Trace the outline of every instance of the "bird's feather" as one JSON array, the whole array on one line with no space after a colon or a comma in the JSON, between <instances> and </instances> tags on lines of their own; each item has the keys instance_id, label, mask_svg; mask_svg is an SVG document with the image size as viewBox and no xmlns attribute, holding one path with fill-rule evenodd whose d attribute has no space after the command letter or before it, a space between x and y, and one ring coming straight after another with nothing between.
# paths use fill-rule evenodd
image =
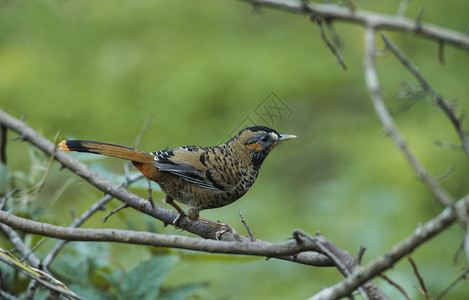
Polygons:
<instances>
[{"instance_id":1,"label":"bird's feather","mask_svg":"<svg viewBox=\"0 0 469 300\"><path fill-rule=\"evenodd\" d=\"M204 188L216 190L228 190L232 188L237 184L236 180L224 180L226 176L225 176L216 168L211 166L212 162L206 159L208 148L202 147L191 147L183 147L159 151L155 153L155 159L154 166L158 168L162 171L166 171L176 175L187 181Z\"/></svg>"}]
</instances>

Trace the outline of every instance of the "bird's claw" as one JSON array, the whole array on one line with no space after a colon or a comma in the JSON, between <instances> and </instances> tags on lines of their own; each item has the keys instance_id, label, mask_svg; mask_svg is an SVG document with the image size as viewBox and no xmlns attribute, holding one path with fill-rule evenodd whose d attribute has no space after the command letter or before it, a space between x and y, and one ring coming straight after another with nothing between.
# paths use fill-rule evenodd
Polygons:
<instances>
[{"instance_id":1,"label":"bird's claw","mask_svg":"<svg viewBox=\"0 0 469 300\"><path fill-rule=\"evenodd\" d=\"M172 223L173 225L176 229L180 229L180 227L178 225L181 219L187 215L183 212L178 212L178 216L174 219Z\"/></svg>"},{"instance_id":2,"label":"bird's claw","mask_svg":"<svg viewBox=\"0 0 469 300\"><path fill-rule=\"evenodd\" d=\"M226 224L222 224L222 229L216 232L215 235L216 240L220 241L222 235L228 232L232 234L236 241L240 242L242 241L241 238L234 228L233 228L228 224L224 223Z\"/></svg>"}]
</instances>

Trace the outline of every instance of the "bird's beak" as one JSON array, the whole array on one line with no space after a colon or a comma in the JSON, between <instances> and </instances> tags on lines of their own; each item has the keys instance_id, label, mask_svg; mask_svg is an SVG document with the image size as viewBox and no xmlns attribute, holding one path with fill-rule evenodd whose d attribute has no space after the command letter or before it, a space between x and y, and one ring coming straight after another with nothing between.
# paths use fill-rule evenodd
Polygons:
<instances>
[{"instance_id":1,"label":"bird's beak","mask_svg":"<svg viewBox=\"0 0 469 300\"><path fill-rule=\"evenodd\" d=\"M288 134L280 134L280 140L278 141L285 141L297 138L297 136Z\"/></svg>"}]
</instances>

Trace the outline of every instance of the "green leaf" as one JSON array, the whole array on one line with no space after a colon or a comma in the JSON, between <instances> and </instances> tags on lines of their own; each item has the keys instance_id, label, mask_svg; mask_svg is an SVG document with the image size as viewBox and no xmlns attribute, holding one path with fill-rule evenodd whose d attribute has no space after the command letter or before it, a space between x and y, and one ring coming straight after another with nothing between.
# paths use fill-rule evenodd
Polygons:
<instances>
[{"instance_id":1,"label":"green leaf","mask_svg":"<svg viewBox=\"0 0 469 300\"><path fill-rule=\"evenodd\" d=\"M79 242L68 245L67 252L59 256L51 265L52 269L63 278L75 283L86 285L91 284L94 277L93 275L98 271L103 271L107 270L111 267L111 263L109 260L109 245L101 243L94 243ZM69 271L73 269L73 273Z\"/></svg>"},{"instance_id":2,"label":"green leaf","mask_svg":"<svg viewBox=\"0 0 469 300\"><path fill-rule=\"evenodd\" d=\"M189 284L181 286L176 288L166 289L161 290L161 293L159 297L160 300L182 300L186 299L190 296L194 295L194 292L199 289L208 285L204 283L195 283L193 284Z\"/></svg>"},{"instance_id":3,"label":"green leaf","mask_svg":"<svg viewBox=\"0 0 469 300\"><path fill-rule=\"evenodd\" d=\"M120 299L129 299L152 300L156 299L160 293L160 287L167 277L169 272L176 262L177 258L173 256L158 256L142 262L125 275L125 277L120 280L114 282L114 284L119 283L119 286L115 286L119 293Z\"/></svg>"}]
</instances>

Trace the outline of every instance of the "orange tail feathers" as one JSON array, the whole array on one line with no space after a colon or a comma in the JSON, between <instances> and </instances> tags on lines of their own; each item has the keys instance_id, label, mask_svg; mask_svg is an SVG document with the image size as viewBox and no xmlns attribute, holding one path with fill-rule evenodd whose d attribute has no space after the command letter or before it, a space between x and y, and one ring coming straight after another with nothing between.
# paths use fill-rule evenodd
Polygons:
<instances>
[{"instance_id":1,"label":"orange tail feathers","mask_svg":"<svg viewBox=\"0 0 469 300\"><path fill-rule=\"evenodd\" d=\"M59 144L59 148L64 151L69 152L80 152L91 153L119 158L129 160L135 162L146 164L151 163L152 165L154 161L154 157L152 154L136 149L124 146L108 143L95 141L85 140L62 140Z\"/></svg>"}]
</instances>

